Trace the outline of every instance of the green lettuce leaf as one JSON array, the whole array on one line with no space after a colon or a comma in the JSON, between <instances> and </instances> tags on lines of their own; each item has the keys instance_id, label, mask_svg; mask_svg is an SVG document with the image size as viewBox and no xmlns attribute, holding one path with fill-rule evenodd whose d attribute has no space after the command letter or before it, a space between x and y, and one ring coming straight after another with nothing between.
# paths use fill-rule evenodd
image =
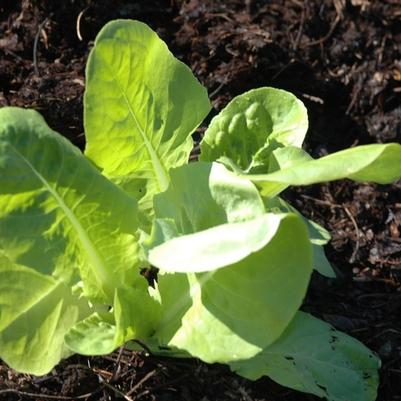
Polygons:
<instances>
[{"instance_id":1,"label":"green lettuce leaf","mask_svg":"<svg viewBox=\"0 0 401 401\"><path fill-rule=\"evenodd\" d=\"M284 386L323 397L330 401L374 401L376 397L378 384L378 370L381 361L366 347L355 339L334 329L330 325L303 312L299 312L280 338L253 358L247 360L230 363L232 370L248 379L255 380L265 375Z\"/></svg>"},{"instance_id":2,"label":"green lettuce leaf","mask_svg":"<svg viewBox=\"0 0 401 401\"><path fill-rule=\"evenodd\" d=\"M262 249L274 238L280 227L290 215L286 214L264 214L254 219L242 222L224 224L192 234L179 236L171 239L169 237L161 244L152 248L148 253L148 259L151 265L155 266L169 273L179 272L184 273L196 272L197 273L216 270L233 264Z\"/></svg>"},{"instance_id":3,"label":"green lettuce leaf","mask_svg":"<svg viewBox=\"0 0 401 401\"><path fill-rule=\"evenodd\" d=\"M46 374L62 359L72 354L64 345L64 335L77 321L89 311L89 307L82 301L72 294L71 290L65 283L52 277L44 275L26 267L12 263L5 256L0 254L0 358L17 371L38 375Z\"/></svg>"},{"instance_id":4,"label":"green lettuce leaf","mask_svg":"<svg viewBox=\"0 0 401 401\"><path fill-rule=\"evenodd\" d=\"M98 35L93 49L90 54L86 71L86 88L84 102L84 121L87 144L85 154L102 169L103 173L140 201L141 208L148 212L152 209L152 199L153 195L166 189L169 181L168 170L186 163L193 145L191 134L209 112L210 105L206 91L194 77L190 69L171 54L166 45L146 24L137 21L117 20L107 24Z\"/></svg>"},{"instance_id":5,"label":"green lettuce leaf","mask_svg":"<svg viewBox=\"0 0 401 401\"><path fill-rule=\"evenodd\" d=\"M200 160L209 161L215 161L223 157L230 159L245 172L267 172L270 161L271 154L275 149L285 146L301 147L308 127L307 111L302 102L292 94L283 90L267 87L252 90L234 98L212 121L204 136L201 145L201 153Z\"/></svg>"},{"instance_id":6,"label":"green lettuce leaf","mask_svg":"<svg viewBox=\"0 0 401 401\"><path fill-rule=\"evenodd\" d=\"M84 281L84 292L90 299L112 304L116 287L133 285L140 279L137 239L137 205L135 200L105 178L72 144L48 127L42 117L34 111L12 108L2 108L0 112L0 248L11 261L24 265L44 274L51 275L68 283L74 283L80 280Z\"/></svg>"},{"instance_id":7,"label":"green lettuce leaf","mask_svg":"<svg viewBox=\"0 0 401 401\"><path fill-rule=\"evenodd\" d=\"M344 150L315 160L313 159L300 162L272 173L266 174L260 174L248 175L246 176L260 187L262 195L269 197L276 194L275 188L277 184L292 185L308 185L322 182L326 182L346 178L360 182L369 181L381 184L388 184L396 180L401 177L401 144L391 143L389 144L376 144L360 146Z\"/></svg>"}]
</instances>

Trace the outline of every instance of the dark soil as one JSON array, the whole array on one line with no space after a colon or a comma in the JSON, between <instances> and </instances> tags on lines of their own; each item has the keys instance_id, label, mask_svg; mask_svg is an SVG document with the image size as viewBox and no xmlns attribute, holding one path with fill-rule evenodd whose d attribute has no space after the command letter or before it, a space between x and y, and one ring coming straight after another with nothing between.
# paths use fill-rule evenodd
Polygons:
<instances>
[{"instance_id":1,"label":"dark soil","mask_svg":"<svg viewBox=\"0 0 401 401\"><path fill-rule=\"evenodd\" d=\"M84 144L82 121L82 101L85 63L96 33L111 18L132 18L147 22L168 44L176 56L185 61L208 88L216 111L222 108L232 97L249 89L268 85L290 90L306 103L311 118L306 148L314 156L321 156L356 144L401 141L401 0L219 0L163 1L61 0L3 0L0 4L0 104L34 108L43 114L51 127L69 138L81 148ZM378 353L383 362L378 400L401 400L401 182L385 186L352 183L345 181L288 191L285 195L295 206L330 230L333 240L326 250L329 258L338 271L338 280L329 280L314 275L303 309L323 318L338 328L358 338ZM102 358L73 357L63 362L48 375L40 378L17 374L0 363L0 400L116 400L128 395L134 400L236 401L290 401L313 400L317 398L280 387L267 379L250 382L230 373L227 368L217 365L207 365L195 360L171 360L125 351Z\"/></svg>"}]
</instances>

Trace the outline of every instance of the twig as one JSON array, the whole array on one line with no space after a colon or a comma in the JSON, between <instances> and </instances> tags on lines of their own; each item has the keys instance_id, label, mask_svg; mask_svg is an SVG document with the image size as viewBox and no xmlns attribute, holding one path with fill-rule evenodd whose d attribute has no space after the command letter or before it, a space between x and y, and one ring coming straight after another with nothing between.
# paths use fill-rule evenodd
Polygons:
<instances>
[{"instance_id":1,"label":"twig","mask_svg":"<svg viewBox=\"0 0 401 401\"><path fill-rule=\"evenodd\" d=\"M337 14L335 19L329 30L327 34L321 38L317 40L311 41L310 42L305 44L302 48L307 48L305 47L313 46L318 44L322 44L330 38L341 19L341 15Z\"/></svg>"},{"instance_id":2,"label":"twig","mask_svg":"<svg viewBox=\"0 0 401 401\"><path fill-rule=\"evenodd\" d=\"M115 366L111 377L109 380L109 382L113 382L118 379L121 368L120 362L124 349L124 347L120 347L115 364Z\"/></svg>"},{"instance_id":3,"label":"twig","mask_svg":"<svg viewBox=\"0 0 401 401\"><path fill-rule=\"evenodd\" d=\"M360 232L359 228L355 219L348 208L345 205L343 208L345 212L351 221L354 227L356 236L355 246L351 256L349 260L350 263L353 263L355 260L357 253L359 250L359 244Z\"/></svg>"},{"instance_id":4,"label":"twig","mask_svg":"<svg viewBox=\"0 0 401 401\"><path fill-rule=\"evenodd\" d=\"M316 103L323 104L324 104L324 100L319 97L311 95L305 93L301 93L302 96L307 99Z\"/></svg>"},{"instance_id":5,"label":"twig","mask_svg":"<svg viewBox=\"0 0 401 401\"><path fill-rule=\"evenodd\" d=\"M271 80L273 81L280 75L295 62L295 59L293 58L277 72L272 76Z\"/></svg>"},{"instance_id":6,"label":"twig","mask_svg":"<svg viewBox=\"0 0 401 401\"><path fill-rule=\"evenodd\" d=\"M305 199L311 200L315 203L334 208L339 208L344 210L354 227L356 236L355 245L355 247L349 260L350 263L353 263L355 261L356 255L359 250L359 243L360 231L356 221L354 217L348 208L348 207L330 202L317 199L307 195L300 195Z\"/></svg>"},{"instance_id":7,"label":"twig","mask_svg":"<svg viewBox=\"0 0 401 401\"><path fill-rule=\"evenodd\" d=\"M330 207L337 208L344 208L341 205L326 201L322 200L306 195L302 194L301 196L302 198L310 200L318 204L319 204Z\"/></svg>"},{"instance_id":8,"label":"twig","mask_svg":"<svg viewBox=\"0 0 401 401\"><path fill-rule=\"evenodd\" d=\"M38 399L38 398L42 399L59 400L72 400L87 399L101 390L101 388L98 389L92 392L77 396L68 396L56 395L52 395L33 393L21 391L17 389L10 389L0 390L0 395L10 393L19 394L17 395Z\"/></svg>"},{"instance_id":9,"label":"twig","mask_svg":"<svg viewBox=\"0 0 401 401\"><path fill-rule=\"evenodd\" d=\"M39 38L41 32L44 26L47 22L49 19L49 17L46 17L44 21L39 25L38 30L35 36L33 50L33 62L34 70L35 74L39 76L40 75L39 72L37 62L37 50Z\"/></svg>"},{"instance_id":10,"label":"twig","mask_svg":"<svg viewBox=\"0 0 401 401\"><path fill-rule=\"evenodd\" d=\"M12 51L8 49L4 48L2 50L7 54L11 55L15 58L20 62L23 61L23 58L19 56L19 55Z\"/></svg>"},{"instance_id":11,"label":"twig","mask_svg":"<svg viewBox=\"0 0 401 401\"><path fill-rule=\"evenodd\" d=\"M126 394L109 383L105 382L101 375L98 375L99 379L103 385L121 396L122 397L126 399L128 401L134 401L133 399Z\"/></svg>"},{"instance_id":12,"label":"twig","mask_svg":"<svg viewBox=\"0 0 401 401\"><path fill-rule=\"evenodd\" d=\"M229 22L234 22L234 20L226 15L227 14L221 13L206 13L205 16L207 18L219 18L219 17L224 19Z\"/></svg>"},{"instance_id":13,"label":"twig","mask_svg":"<svg viewBox=\"0 0 401 401\"><path fill-rule=\"evenodd\" d=\"M354 107L357 101L362 88L363 87L359 86L354 89L355 87L354 85L352 96L351 100L349 104L345 113L347 115L349 115L351 111Z\"/></svg>"},{"instance_id":14,"label":"twig","mask_svg":"<svg viewBox=\"0 0 401 401\"><path fill-rule=\"evenodd\" d=\"M383 330L377 334L372 337L371 336L371 340L376 339L380 337L385 334L390 333L396 334L397 336L401 336L401 332L397 330L389 328L384 330Z\"/></svg>"},{"instance_id":15,"label":"twig","mask_svg":"<svg viewBox=\"0 0 401 401\"><path fill-rule=\"evenodd\" d=\"M301 37L304 29L304 25L306 16L306 0L304 0L304 1L301 14L301 18L299 27L293 46L293 51L296 52L298 48Z\"/></svg>"},{"instance_id":16,"label":"twig","mask_svg":"<svg viewBox=\"0 0 401 401\"><path fill-rule=\"evenodd\" d=\"M218 91L219 93L222 88L223 88L226 83L225 79L215 90L210 93L209 98L211 99L216 95L217 95Z\"/></svg>"},{"instance_id":17,"label":"twig","mask_svg":"<svg viewBox=\"0 0 401 401\"><path fill-rule=\"evenodd\" d=\"M172 385L178 383L189 376L189 373L187 373L175 379L169 381L165 383L158 385L152 387L152 392L159 391L157 390L169 388ZM136 395L135 400L137 400L144 396L150 393L149 389L147 389L142 392Z\"/></svg>"},{"instance_id":18,"label":"twig","mask_svg":"<svg viewBox=\"0 0 401 401\"><path fill-rule=\"evenodd\" d=\"M157 373L157 370L155 369L149 372L140 380L125 394L128 396L130 396L135 392L147 381L153 376Z\"/></svg>"},{"instance_id":19,"label":"twig","mask_svg":"<svg viewBox=\"0 0 401 401\"><path fill-rule=\"evenodd\" d=\"M135 343L136 343L141 347L150 355L152 355L153 354L149 347L143 342L141 340L135 339L131 341Z\"/></svg>"},{"instance_id":20,"label":"twig","mask_svg":"<svg viewBox=\"0 0 401 401\"><path fill-rule=\"evenodd\" d=\"M83 14L86 12L87 8L85 8L78 14L76 22L76 32L77 36L80 41L84 41L83 40L80 30L80 25Z\"/></svg>"}]
</instances>

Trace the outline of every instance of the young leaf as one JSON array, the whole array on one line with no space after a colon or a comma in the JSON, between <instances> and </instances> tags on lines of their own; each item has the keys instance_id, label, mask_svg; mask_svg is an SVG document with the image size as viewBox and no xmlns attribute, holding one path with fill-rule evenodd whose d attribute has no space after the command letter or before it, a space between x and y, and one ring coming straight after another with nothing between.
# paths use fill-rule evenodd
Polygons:
<instances>
[{"instance_id":1,"label":"young leaf","mask_svg":"<svg viewBox=\"0 0 401 401\"><path fill-rule=\"evenodd\" d=\"M90 309L72 295L71 290L63 282L52 277L46 276L26 267L14 264L5 257L0 254L0 357L10 366L18 371L38 375L46 374L63 358L68 356L71 352L64 346L64 335L78 319L80 314Z\"/></svg>"},{"instance_id":2,"label":"young leaf","mask_svg":"<svg viewBox=\"0 0 401 401\"><path fill-rule=\"evenodd\" d=\"M245 93L232 100L212 121L206 132L201 144L201 153L200 160L209 161L214 161L224 157L230 159L244 171L253 171L260 168L267 172L271 152L277 148L290 145L298 147L302 145L308 126L307 112L302 102L289 92L273 88L258 88Z\"/></svg>"},{"instance_id":3,"label":"young leaf","mask_svg":"<svg viewBox=\"0 0 401 401\"><path fill-rule=\"evenodd\" d=\"M42 117L34 111L12 108L2 108L0 112L0 248L11 261L30 267L39 272L69 281L83 280L85 295L92 299L112 303L115 287L130 285L143 278L138 275L137 223L137 202L104 177L72 144L48 127Z\"/></svg>"},{"instance_id":4,"label":"young leaf","mask_svg":"<svg viewBox=\"0 0 401 401\"><path fill-rule=\"evenodd\" d=\"M324 157L319 159L301 162L275 172L268 174L263 174L247 175L247 177L258 185L261 189L262 195L271 196L271 187L275 188L278 183L288 185L308 185L316 183L330 181L347 178L357 181L370 181L382 184L387 184L396 180L401 177L401 144L391 143L389 144L378 144L366 145L344 150Z\"/></svg>"},{"instance_id":5,"label":"young leaf","mask_svg":"<svg viewBox=\"0 0 401 401\"><path fill-rule=\"evenodd\" d=\"M378 369L380 365L379 359L367 348L355 339L343 333L336 330L326 323L303 312L299 312L280 338L253 358L247 360L230 363L232 370L248 379L255 380L265 375L284 386L325 398L330 401L375 401L378 383Z\"/></svg>"},{"instance_id":6,"label":"young leaf","mask_svg":"<svg viewBox=\"0 0 401 401\"><path fill-rule=\"evenodd\" d=\"M89 57L86 73L87 80L84 102L84 122L87 141L86 155L102 169L104 174L138 199L145 210L151 210L153 195L166 189L169 181L168 175L169 169L187 163L192 146L191 134L209 112L210 105L206 91L194 77L190 69L171 54L166 45L147 25L137 21L117 20L107 24L98 35L93 49Z\"/></svg>"}]
</instances>

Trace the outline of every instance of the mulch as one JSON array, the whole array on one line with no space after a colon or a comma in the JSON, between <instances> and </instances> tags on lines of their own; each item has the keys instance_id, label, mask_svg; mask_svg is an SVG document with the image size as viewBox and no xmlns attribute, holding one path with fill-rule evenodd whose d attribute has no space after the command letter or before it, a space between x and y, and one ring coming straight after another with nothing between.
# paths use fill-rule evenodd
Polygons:
<instances>
[{"instance_id":1,"label":"mulch","mask_svg":"<svg viewBox=\"0 0 401 401\"><path fill-rule=\"evenodd\" d=\"M117 18L132 18L147 22L166 41L175 55L188 64L209 91L215 114L233 97L247 90L262 86L273 86L291 91L304 101L310 115L310 127L305 147L315 158L352 146L371 143L401 142L401 4L399 0L188 0L153 0L130 2L119 0L66 0L55 2L48 0L3 0L0 5L0 104L34 108L42 113L51 127L67 137L80 148L84 146L82 103L85 79L84 72L87 56L97 32L107 21ZM338 272L338 279L332 280L314 275L303 308L357 338L379 354L383 363L378 401L401 400L401 182L382 186L341 181L333 183L287 190L284 196L308 217L314 219L330 231L333 240L326 248L326 253ZM318 398L281 387L266 378L251 382L230 373L228 368L218 365L207 365L197 360L174 360L121 350L106 357L87 358L75 356L63 362L48 375L40 377L18 374L0 363L0 400L112 400L123 399L142 400L229 401L304 401Z\"/></svg>"}]
</instances>

